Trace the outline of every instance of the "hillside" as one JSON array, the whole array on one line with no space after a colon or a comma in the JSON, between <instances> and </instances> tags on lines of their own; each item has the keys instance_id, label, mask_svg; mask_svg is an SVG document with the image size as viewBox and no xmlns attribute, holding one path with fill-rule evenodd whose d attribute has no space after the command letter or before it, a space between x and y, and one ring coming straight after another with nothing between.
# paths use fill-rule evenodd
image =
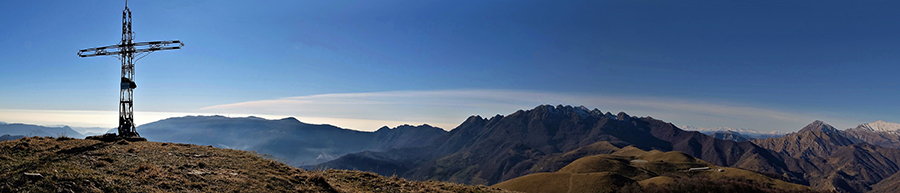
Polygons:
<instances>
[{"instance_id":1,"label":"hillside","mask_svg":"<svg viewBox=\"0 0 900 193\"><path fill-rule=\"evenodd\" d=\"M880 182L871 186L872 187L871 191L868 192L873 193L894 193L900 191L900 172L894 174L889 177L884 179Z\"/></svg>"},{"instance_id":2,"label":"hillside","mask_svg":"<svg viewBox=\"0 0 900 193\"><path fill-rule=\"evenodd\" d=\"M262 158L251 152L186 144L151 142L130 142L122 140L111 142L66 138L30 137L12 141L0 142L0 192L501 192L501 190L482 186L470 186L431 181L426 182L410 181L394 177L385 177L365 172L340 170L310 171L294 168L279 162Z\"/></svg>"},{"instance_id":3,"label":"hillside","mask_svg":"<svg viewBox=\"0 0 900 193\"><path fill-rule=\"evenodd\" d=\"M325 162L346 154L370 150L375 151L383 151L395 148L420 147L427 145L448 132L441 129L427 125L416 126L402 125L395 128L384 127L374 132L368 132L345 129L329 125L320 125L303 123L293 118L287 118L276 120L269 120L256 117L234 118L219 116L188 116L165 119L137 127L137 131L144 137L151 141L198 144L203 145L211 145L215 147L254 151L275 156L289 165L296 166L314 164Z\"/></svg>"},{"instance_id":4,"label":"hillside","mask_svg":"<svg viewBox=\"0 0 900 193\"><path fill-rule=\"evenodd\" d=\"M750 143L716 139L698 132L683 131L671 124L648 117L633 117L624 113L613 114L595 109L591 110L584 107L542 105L530 110L521 110L506 116L499 115L489 118L473 116L429 146L382 152L370 152L351 154L320 165L322 167L387 172L381 175L397 174L411 179L424 180L431 179L469 184L492 184L536 172L551 172L579 157L558 158L561 154L600 142L607 142L609 146L620 147L631 145L644 150L681 151L716 165L742 168L778 176L794 182L804 183L802 174L790 172L784 163L786 159L793 159L764 149ZM549 167L534 167L540 164L548 164ZM592 153L603 153L602 148Z\"/></svg>"},{"instance_id":5,"label":"hillside","mask_svg":"<svg viewBox=\"0 0 900 193\"><path fill-rule=\"evenodd\" d=\"M574 161L557 171L550 173L534 173L499 183L492 186L508 190L527 192L545 192L549 193L558 192L607 192L668 190L665 192L717 192L722 187L740 187L734 190L740 190L744 192L811 192L808 187L782 181L749 171L735 168L720 167L679 152L644 151L629 145L610 154L603 154L583 157ZM696 185L695 189L685 189L680 181L710 182L723 179L733 179L731 183L718 183L713 186ZM746 182L755 182L747 185L735 182ZM698 169L691 172L691 168Z\"/></svg>"},{"instance_id":6,"label":"hillside","mask_svg":"<svg viewBox=\"0 0 900 193\"><path fill-rule=\"evenodd\" d=\"M900 149L886 148L861 142L841 131L821 121L815 121L797 132L788 134L783 137L752 141L762 147L804 161L795 163L786 163L794 166L789 168L795 172L803 173L805 178L810 181L810 186L818 189L835 190L842 192L868 192L877 183L889 184L897 182L881 182L886 179L891 180L897 180L889 177L900 171Z\"/></svg>"}]
</instances>

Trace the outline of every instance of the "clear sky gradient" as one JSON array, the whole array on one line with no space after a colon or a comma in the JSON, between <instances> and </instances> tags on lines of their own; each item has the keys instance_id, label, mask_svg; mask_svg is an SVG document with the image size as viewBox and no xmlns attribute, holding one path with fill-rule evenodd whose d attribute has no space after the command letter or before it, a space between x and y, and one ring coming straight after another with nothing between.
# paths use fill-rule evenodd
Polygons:
<instances>
[{"instance_id":1,"label":"clear sky gradient","mask_svg":"<svg viewBox=\"0 0 900 193\"><path fill-rule=\"evenodd\" d=\"M686 1L329 1L129 1L136 41L181 39L186 44L182 50L156 52L136 63L135 111L137 123L146 123L170 116L215 114L274 118L294 116L304 122L327 123L359 130L374 130L383 125L426 123L452 129L470 115L494 116L545 104L567 104L657 118L679 125L746 128L767 131L794 131L817 119L844 128L878 120L900 123L900 64L900 1L845 1L732 1L728 0ZM79 49L117 44L120 38L123 1L0 1L0 121L81 126L115 127L120 63L113 57L78 58Z\"/></svg>"}]
</instances>

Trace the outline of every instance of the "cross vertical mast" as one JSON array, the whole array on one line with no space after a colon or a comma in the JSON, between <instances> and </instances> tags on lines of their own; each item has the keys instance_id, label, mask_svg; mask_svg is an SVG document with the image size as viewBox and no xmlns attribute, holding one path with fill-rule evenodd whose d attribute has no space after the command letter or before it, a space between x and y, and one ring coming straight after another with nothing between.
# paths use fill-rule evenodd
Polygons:
<instances>
[{"instance_id":1,"label":"cross vertical mast","mask_svg":"<svg viewBox=\"0 0 900 193\"><path fill-rule=\"evenodd\" d=\"M134 46L123 46L119 48L121 52L120 55L122 65L120 93L118 134L124 137L139 137L139 135L134 128L133 113L133 89L131 85L134 84ZM133 34L131 22L132 22L131 14L130 10L127 6L127 0L123 11L122 24L122 37L120 45L133 45Z\"/></svg>"},{"instance_id":2,"label":"cross vertical mast","mask_svg":"<svg viewBox=\"0 0 900 193\"><path fill-rule=\"evenodd\" d=\"M134 80L134 67L135 61L155 51L162 50L167 50L180 49L184 44L178 40L145 42L135 43L132 28L132 21L131 12L127 5L127 0L124 7L122 19L122 35L120 43L116 45L79 50L78 55L81 57L87 57L107 55L114 56L118 55L121 62L121 75L119 105L119 112L118 133L119 137L127 138L140 137L135 128L133 112L133 91L136 87ZM135 59L136 54L142 54L139 58ZM134 48L137 46L146 46L139 49ZM176 44L171 46L169 44Z\"/></svg>"}]
</instances>

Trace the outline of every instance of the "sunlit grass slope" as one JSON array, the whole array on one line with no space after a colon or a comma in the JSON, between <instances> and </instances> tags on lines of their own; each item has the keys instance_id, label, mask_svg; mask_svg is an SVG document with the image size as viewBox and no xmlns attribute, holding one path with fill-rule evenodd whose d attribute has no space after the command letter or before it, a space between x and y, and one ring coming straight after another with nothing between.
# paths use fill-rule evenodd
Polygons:
<instances>
[{"instance_id":1,"label":"sunlit grass slope","mask_svg":"<svg viewBox=\"0 0 900 193\"><path fill-rule=\"evenodd\" d=\"M536 173L505 181L492 186L508 190L527 192L582 192L673 191L702 191L721 187L703 187L709 184L693 187L688 187L682 182L701 183L726 183L725 190L734 187L761 192L782 192L809 191L808 187L775 179L753 172L741 169L726 167L719 167L681 152L646 151L630 146L616 150L610 154L602 154L583 157L576 160L555 172L551 173ZM704 168L696 171L690 171L691 168Z\"/></svg>"}]
</instances>

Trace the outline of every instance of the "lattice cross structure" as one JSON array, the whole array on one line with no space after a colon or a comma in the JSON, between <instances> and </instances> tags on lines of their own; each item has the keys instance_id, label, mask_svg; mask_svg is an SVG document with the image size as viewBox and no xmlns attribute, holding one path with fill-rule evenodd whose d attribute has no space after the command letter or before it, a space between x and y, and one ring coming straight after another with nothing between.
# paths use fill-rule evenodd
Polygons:
<instances>
[{"instance_id":1,"label":"lattice cross structure","mask_svg":"<svg viewBox=\"0 0 900 193\"><path fill-rule=\"evenodd\" d=\"M181 49L184 45L181 41L177 40L142 42L134 43L134 34L132 30L132 23L131 12L127 5L127 0L123 11L122 24L122 36L119 44L101 47L83 49L78 51L78 56L82 57L105 56L112 56L121 60L121 77L120 86L119 109L118 135L121 137L140 137L135 128L133 112L133 91L136 87L134 76L134 68L135 62L155 51Z\"/></svg>"}]
</instances>

